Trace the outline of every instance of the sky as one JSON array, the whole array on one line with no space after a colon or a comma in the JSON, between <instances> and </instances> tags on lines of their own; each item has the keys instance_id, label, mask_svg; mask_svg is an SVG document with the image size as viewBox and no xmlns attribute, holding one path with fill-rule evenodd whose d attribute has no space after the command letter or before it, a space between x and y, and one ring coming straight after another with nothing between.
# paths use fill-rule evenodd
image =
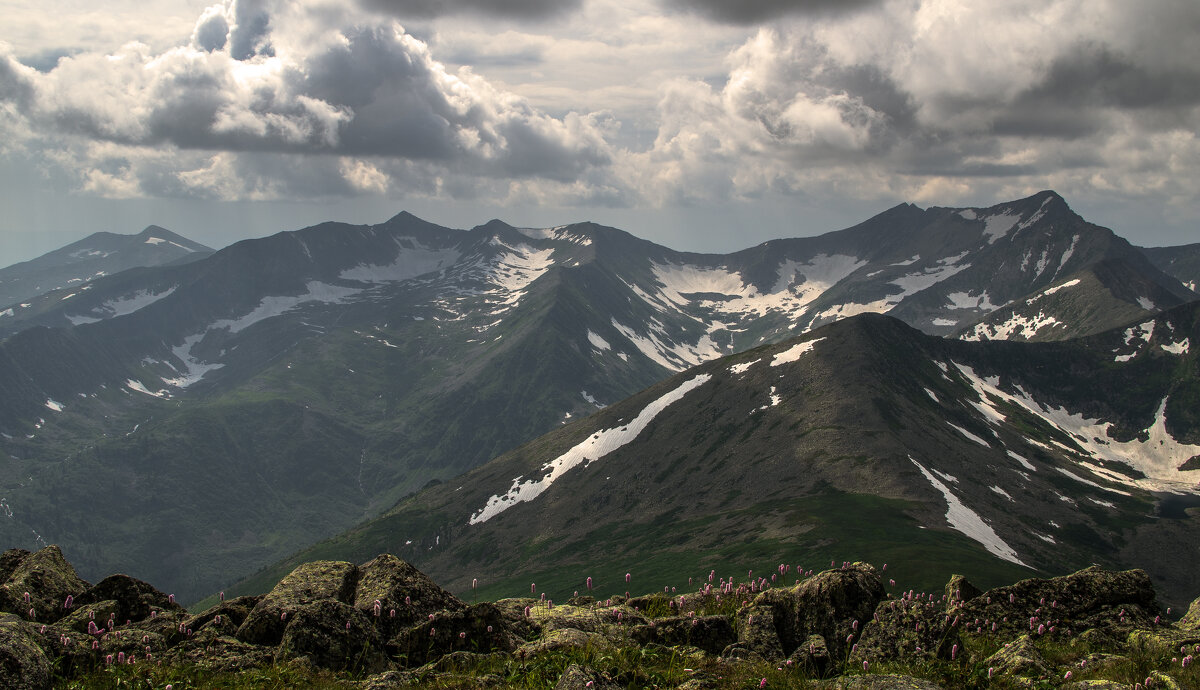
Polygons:
<instances>
[{"instance_id":1,"label":"sky","mask_svg":"<svg viewBox=\"0 0 1200 690\"><path fill-rule=\"evenodd\" d=\"M776 237L806 236L847 227L903 201L925 206L987 206L1054 188L1082 215L1145 247L1200 242L1200 2L1185 0L527 0L0 0L0 266L28 259L96 231L132 233L154 223L214 247L325 221L380 222L403 210L445 226L467 228L497 217L516 226L546 227L590 219L678 249L726 252Z\"/></svg>"}]
</instances>

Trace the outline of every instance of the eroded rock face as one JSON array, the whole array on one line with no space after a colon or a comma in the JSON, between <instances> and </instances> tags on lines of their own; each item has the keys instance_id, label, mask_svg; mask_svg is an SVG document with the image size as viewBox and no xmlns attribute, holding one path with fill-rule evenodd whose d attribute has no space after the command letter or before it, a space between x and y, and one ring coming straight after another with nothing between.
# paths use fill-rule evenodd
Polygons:
<instances>
[{"instance_id":1,"label":"eroded rock face","mask_svg":"<svg viewBox=\"0 0 1200 690\"><path fill-rule=\"evenodd\" d=\"M875 568L869 564L853 563L840 569L826 571L787 589L770 589L758 595L746 610L748 619L752 614L759 623L742 626L738 642L747 645L769 659L779 659L792 653L812 635L820 635L825 641L832 659L838 661L843 660L884 596L883 583ZM778 650L770 641L770 630L773 626L778 639Z\"/></svg>"},{"instance_id":2,"label":"eroded rock face","mask_svg":"<svg viewBox=\"0 0 1200 690\"><path fill-rule=\"evenodd\" d=\"M68 614L74 606L74 600L90 587L89 583L81 579L56 545L52 545L32 553L19 551L5 553L4 568L12 570L0 588L0 602L7 611L29 619L29 609L33 610L32 620L42 623L53 622ZM68 596L71 600L68 606Z\"/></svg>"},{"instance_id":3,"label":"eroded rock face","mask_svg":"<svg viewBox=\"0 0 1200 690\"><path fill-rule=\"evenodd\" d=\"M358 569L354 564L346 562L318 561L300 565L282 580L254 606L238 630L236 635L239 640L252 644L274 646L279 644L288 625L288 618L303 608L318 601L330 599L352 605L358 578Z\"/></svg>"},{"instance_id":4,"label":"eroded rock face","mask_svg":"<svg viewBox=\"0 0 1200 690\"><path fill-rule=\"evenodd\" d=\"M38 637L30 625L13 614L0 613L0 690L40 690L51 687L52 680L50 663L39 644Z\"/></svg>"}]
</instances>

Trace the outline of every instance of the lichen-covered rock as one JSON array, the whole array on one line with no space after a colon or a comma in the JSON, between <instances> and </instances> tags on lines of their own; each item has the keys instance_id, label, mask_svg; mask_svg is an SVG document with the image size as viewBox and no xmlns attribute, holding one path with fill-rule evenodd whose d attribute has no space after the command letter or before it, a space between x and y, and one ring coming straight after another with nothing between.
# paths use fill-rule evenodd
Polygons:
<instances>
[{"instance_id":1,"label":"lichen-covered rock","mask_svg":"<svg viewBox=\"0 0 1200 690\"><path fill-rule=\"evenodd\" d=\"M515 653L516 657L522 659L531 658L549 652L555 652L565 650L589 650L601 653L615 652L617 648L607 637L598 633L588 632L570 628L559 628L547 632L542 638L527 643L519 647Z\"/></svg>"},{"instance_id":2,"label":"lichen-covered rock","mask_svg":"<svg viewBox=\"0 0 1200 690\"><path fill-rule=\"evenodd\" d=\"M753 604L738 611L738 630L737 647L748 650L761 657L768 660L782 659L786 655L779 634L779 624L776 619L777 611L783 615L787 615L783 606Z\"/></svg>"},{"instance_id":3,"label":"lichen-covered rock","mask_svg":"<svg viewBox=\"0 0 1200 690\"><path fill-rule=\"evenodd\" d=\"M0 553L0 584L5 583L23 560L32 553L24 549L13 548Z\"/></svg>"},{"instance_id":4,"label":"lichen-covered rock","mask_svg":"<svg viewBox=\"0 0 1200 690\"><path fill-rule=\"evenodd\" d=\"M317 667L338 671L346 670L371 673L379 672L388 666L383 647L383 640L370 617L354 607L335 599L322 599L297 609L284 630L276 657L279 661L306 656Z\"/></svg>"},{"instance_id":5,"label":"lichen-covered rock","mask_svg":"<svg viewBox=\"0 0 1200 690\"><path fill-rule=\"evenodd\" d=\"M389 654L408 666L419 666L452 652L461 650L485 653L495 651L513 652L525 641L514 630L510 615L493 603L481 603L470 606L463 610L451 610L435 612L430 618L396 634L386 643Z\"/></svg>"},{"instance_id":6,"label":"lichen-covered rock","mask_svg":"<svg viewBox=\"0 0 1200 690\"><path fill-rule=\"evenodd\" d=\"M633 627L630 632L633 640L643 645L653 643L669 646L688 645L698 648L715 655L737 640L737 635L726 616L681 616L653 620L645 624Z\"/></svg>"},{"instance_id":7,"label":"lichen-covered rock","mask_svg":"<svg viewBox=\"0 0 1200 690\"><path fill-rule=\"evenodd\" d=\"M13 614L0 613L0 690L39 690L52 687L51 664L39 644L39 640L29 625Z\"/></svg>"},{"instance_id":8,"label":"lichen-covered rock","mask_svg":"<svg viewBox=\"0 0 1200 690\"><path fill-rule=\"evenodd\" d=\"M432 579L410 564L390 554L383 554L359 567L359 576L354 595L354 606L367 615L377 619L380 627L386 638L427 618L429 614L439 611L454 611L466 609L466 604L454 595L438 586Z\"/></svg>"},{"instance_id":9,"label":"lichen-covered rock","mask_svg":"<svg viewBox=\"0 0 1200 690\"><path fill-rule=\"evenodd\" d=\"M1029 635L1023 635L1015 641L1006 645L984 661L983 665L993 669L995 674L1002 675L1030 677L1037 677L1049 673L1049 665L1035 645Z\"/></svg>"},{"instance_id":10,"label":"lichen-covered rock","mask_svg":"<svg viewBox=\"0 0 1200 690\"><path fill-rule=\"evenodd\" d=\"M220 636L215 638L189 638L171 648L159 657L165 664L185 664L203 670L221 673L239 672L249 669L269 666L274 663L275 649L243 642L231 636Z\"/></svg>"},{"instance_id":11,"label":"lichen-covered rock","mask_svg":"<svg viewBox=\"0 0 1200 690\"><path fill-rule=\"evenodd\" d=\"M298 566L256 604L237 631L237 639L256 645L274 646L278 645L288 624L287 618L306 606L322 600L335 600L345 604L353 604L359 569L353 564L347 562L317 561Z\"/></svg>"},{"instance_id":12,"label":"lichen-covered rock","mask_svg":"<svg viewBox=\"0 0 1200 690\"><path fill-rule=\"evenodd\" d=\"M200 630L219 617L221 624L230 623L235 631L245 621L249 614L264 596L244 596L221 602L200 613L187 617L184 621L185 628L196 630Z\"/></svg>"},{"instance_id":13,"label":"lichen-covered rock","mask_svg":"<svg viewBox=\"0 0 1200 690\"><path fill-rule=\"evenodd\" d=\"M1106 631L1127 631L1132 629L1152 627L1159 610L1153 585L1144 571L1134 570L1115 572L1092 567L1070 575L1048 579L1026 579L1011 585L994 589L965 603L960 610L965 619L972 623L976 620L989 631L994 623L1001 635L1020 635L1044 626L1043 634L1053 631L1063 634L1091 629Z\"/></svg>"},{"instance_id":14,"label":"lichen-covered rock","mask_svg":"<svg viewBox=\"0 0 1200 690\"><path fill-rule=\"evenodd\" d=\"M552 630L562 628L570 628L608 635L616 634L614 629L631 628L647 624L649 620L638 611L624 604L582 606L556 605L551 607L533 599L516 599L509 601L508 607L519 606L528 607L530 614L529 619L536 623L544 630Z\"/></svg>"},{"instance_id":15,"label":"lichen-covered rock","mask_svg":"<svg viewBox=\"0 0 1200 690\"><path fill-rule=\"evenodd\" d=\"M84 605L72 610L70 614L62 618L54 624L54 628L73 633L88 633L100 628L107 629L111 619L115 628L119 607L118 603L114 600L105 600ZM123 625L125 619L120 619Z\"/></svg>"},{"instance_id":16,"label":"lichen-covered rock","mask_svg":"<svg viewBox=\"0 0 1200 690\"><path fill-rule=\"evenodd\" d=\"M865 627L850 658L853 666L860 666L864 660L872 663L923 658L949 659L955 644L962 647L960 614L946 611L940 604L921 599L910 600L902 598L881 603Z\"/></svg>"},{"instance_id":17,"label":"lichen-covered rock","mask_svg":"<svg viewBox=\"0 0 1200 690\"><path fill-rule=\"evenodd\" d=\"M831 690L942 690L941 686L927 680L903 675L881 674L870 674L845 677L829 681L819 686Z\"/></svg>"},{"instance_id":18,"label":"lichen-covered rock","mask_svg":"<svg viewBox=\"0 0 1200 690\"><path fill-rule=\"evenodd\" d=\"M825 675L830 667L830 655L825 641L822 636L814 634L809 636L809 638L795 649L788 658L791 665L811 676L818 677Z\"/></svg>"},{"instance_id":19,"label":"lichen-covered rock","mask_svg":"<svg viewBox=\"0 0 1200 690\"><path fill-rule=\"evenodd\" d=\"M882 580L873 566L863 563L852 563L840 569L825 571L790 588L768 590L759 594L748 607L739 612L739 620L752 609L757 620L765 620L767 609L777 635L781 652L767 658L779 659L790 654L812 635L820 635L825 639L832 659L836 662L845 659L850 648L884 596ZM739 643L750 642L746 636L752 636L759 640L753 643L765 650L771 648L769 631L764 621L763 625L743 627L739 630Z\"/></svg>"},{"instance_id":20,"label":"lichen-covered rock","mask_svg":"<svg viewBox=\"0 0 1200 690\"><path fill-rule=\"evenodd\" d=\"M122 574L115 574L107 577L86 590L75 599L78 606L103 601L113 601L117 602L116 620L122 623L129 621L139 621L148 618L152 609L165 610L183 610L182 606L173 602L170 596L161 592L144 581Z\"/></svg>"},{"instance_id":21,"label":"lichen-covered rock","mask_svg":"<svg viewBox=\"0 0 1200 690\"><path fill-rule=\"evenodd\" d=\"M981 595L983 592L972 584L962 575L954 573L945 588L945 595L948 608L954 608Z\"/></svg>"},{"instance_id":22,"label":"lichen-covered rock","mask_svg":"<svg viewBox=\"0 0 1200 690\"><path fill-rule=\"evenodd\" d=\"M571 664L561 676L555 686L555 690L615 690L621 686L605 674L590 668L576 664Z\"/></svg>"},{"instance_id":23,"label":"lichen-covered rock","mask_svg":"<svg viewBox=\"0 0 1200 690\"><path fill-rule=\"evenodd\" d=\"M1178 621L1177 626L1184 629L1193 630L1200 630L1200 596L1191 602L1188 610L1182 618Z\"/></svg>"},{"instance_id":24,"label":"lichen-covered rock","mask_svg":"<svg viewBox=\"0 0 1200 690\"><path fill-rule=\"evenodd\" d=\"M90 587L89 583L79 578L75 570L65 558L57 545L50 545L38 551L13 560L15 564L8 578L0 587L0 597L9 611L28 618L30 608L34 613L33 620L42 623L54 622L69 613L74 604L73 600ZM68 596L72 599L71 606L67 605ZM29 601L24 601L27 592Z\"/></svg>"}]
</instances>

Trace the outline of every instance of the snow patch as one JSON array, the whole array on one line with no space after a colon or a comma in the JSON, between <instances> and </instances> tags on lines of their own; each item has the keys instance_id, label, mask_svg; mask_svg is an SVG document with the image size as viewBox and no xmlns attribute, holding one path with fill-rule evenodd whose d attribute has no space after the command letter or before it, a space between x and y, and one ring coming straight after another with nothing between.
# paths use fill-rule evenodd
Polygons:
<instances>
[{"instance_id":1,"label":"snow patch","mask_svg":"<svg viewBox=\"0 0 1200 690\"><path fill-rule=\"evenodd\" d=\"M1183 355L1189 353L1189 339L1185 338L1184 341L1160 345L1163 350L1169 353L1177 355Z\"/></svg>"},{"instance_id":2,"label":"snow patch","mask_svg":"<svg viewBox=\"0 0 1200 690\"><path fill-rule=\"evenodd\" d=\"M1137 301L1138 305L1143 309L1149 311L1158 311L1158 309L1154 302L1148 298L1143 296L1138 296Z\"/></svg>"},{"instance_id":3,"label":"snow patch","mask_svg":"<svg viewBox=\"0 0 1200 690\"><path fill-rule=\"evenodd\" d=\"M729 370L731 373L739 375L746 373L750 367L762 360L760 359L756 359L752 361L732 365Z\"/></svg>"},{"instance_id":4,"label":"snow patch","mask_svg":"<svg viewBox=\"0 0 1200 690\"><path fill-rule=\"evenodd\" d=\"M1022 466L1031 471L1037 471L1037 468L1027 459L1011 450L1006 450L1007 455L1018 461Z\"/></svg>"},{"instance_id":5,"label":"snow patch","mask_svg":"<svg viewBox=\"0 0 1200 690\"><path fill-rule=\"evenodd\" d=\"M208 330L226 328L231 333L236 333L258 322L281 315L303 304L314 302L338 304L344 302L351 296L360 293L362 289L337 286L316 281L311 281L306 284L306 293L294 296L267 296L260 301L259 305L243 316L232 319L218 320L209 326Z\"/></svg>"},{"instance_id":6,"label":"snow patch","mask_svg":"<svg viewBox=\"0 0 1200 690\"><path fill-rule=\"evenodd\" d=\"M55 412L62 412L64 408L63 404L49 398L45 401L44 406L51 410Z\"/></svg>"},{"instance_id":7,"label":"snow patch","mask_svg":"<svg viewBox=\"0 0 1200 690\"><path fill-rule=\"evenodd\" d=\"M775 367L787 363L797 362L801 356L814 348L817 343L826 338L822 337L797 344L786 350L775 355L769 366Z\"/></svg>"},{"instance_id":8,"label":"snow patch","mask_svg":"<svg viewBox=\"0 0 1200 690\"><path fill-rule=\"evenodd\" d=\"M1046 296L1054 294L1065 288L1072 287L1080 284L1081 279L1076 278L1056 286L1049 288L1034 296L1026 300L1026 304L1032 305L1036 301Z\"/></svg>"},{"instance_id":9,"label":"snow patch","mask_svg":"<svg viewBox=\"0 0 1200 690\"><path fill-rule=\"evenodd\" d=\"M998 486L989 486L990 490L1002 496L1008 500L1014 502L1015 501L1005 490Z\"/></svg>"},{"instance_id":10,"label":"snow patch","mask_svg":"<svg viewBox=\"0 0 1200 690\"><path fill-rule=\"evenodd\" d=\"M176 370L180 375L174 378L162 378L164 383L178 388L185 388L197 382L210 371L222 368L225 364L217 363L206 363L193 356L191 352L192 348L202 340L206 332L202 332L186 337L181 345L174 347L172 351L175 356L183 365L183 371Z\"/></svg>"},{"instance_id":11,"label":"snow patch","mask_svg":"<svg viewBox=\"0 0 1200 690\"><path fill-rule=\"evenodd\" d=\"M1005 213L983 218L985 225L983 232L986 237L989 244L993 244L1001 238L1007 235L1020 220L1020 215L1010 215Z\"/></svg>"},{"instance_id":12,"label":"snow patch","mask_svg":"<svg viewBox=\"0 0 1200 690\"><path fill-rule=\"evenodd\" d=\"M923 389L932 400L936 403L940 403L940 401L934 392L927 388Z\"/></svg>"},{"instance_id":13,"label":"snow patch","mask_svg":"<svg viewBox=\"0 0 1200 690\"><path fill-rule=\"evenodd\" d=\"M1152 424L1145 432L1147 439L1143 442L1136 438L1126 442L1117 441L1108 434L1113 424L1088 418L1060 407L1043 406L1018 387L1016 394L1000 390L997 379L983 380L968 366L954 364L979 393L982 404L990 405L992 397L1023 408L1069 437L1082 449L1082 458L1079 451L1056 442L1056 446L1077 459L1081 465L1111 481L1148 490L1200 493L1200 488L1177 468L1191 457L1200 454L1200 446L1177 442L1167 431L1165 425L1166 397L1161 401ZM1135 479L1095 466L1094 461L1123 463L1141 472L1147 478ZM1127 496L1124 491L1095 483L1095 487ZM1026 438L1031 443L1050 451L1046 444Z\"/></svg>"},{"instance_id":14,"label":"snow patch","mask_svg":"<svg viewBox=\"0 0 1200 690\"><path fill-rule=\"evenodd\" d=\"M141 382L133 379L127 379L125 382L125 386L130 389L143 394L158 398L166 398L171 396L167 390L162 390L155 392L151 391L144 386Z\"/></svg>"},{"instance_id":15,"label":"snow patch","mask_svg":"<svg viewBox=\"0 0 1200 690\"><path fill-rule=\"evenodd\" d=\"M591 395L584 389L581 393L582 398L587 402L593 405L599 409L605 408L606 406L598 401L595 397Z\"/></svg>"},{"instance_id":16,"label":"snow patch","mask_svg":"<svg viewBox=\"0 0 1200 690\"><path fill-rule=\"evenodd\" d=\"M646 357L672 371L679 371L719 357L723 354L709 335L702 336L695 346L671 343L654 331L645 336L622 324L614 318L612 322L613 327L626 338Z\"/></svg>"},{"instance_id":17,"label":"snow patch","mask_svg":"<svg viewBox=\"0 0 1200 690\"><path fill-rule=\"evenodd\" d=\"M522 481L523 475L514 479L511 487L505 494L491 496L483 508L471 515L468 524L473 525L483 523L517 504L534 500L567 472L581 465L585 467L633 441L659 413L682 398L688 393L711 379L710 375L704 374L693 378L649 404L628 424L598 431L560 456L541 467L541 471L546 473L539 479Z\"/></svg>"},{"instance_id":18,"label":"snow patch","mask_svg":"<svg viewBox=\"0 0 1200 690\"><path fill-rule=\"evenodd\" d=\"M993 529L977 514L961 502L946 485L940 481L915 459L909 456L911 460L934 487L941 492L948 505L946 517L950 527L981 544L988 552L1004 560L1027 567L1018 557L1015 551L1005 543Z\"/></svg>"},{"instance_id":19,"label":"snow patch","mask_svg":"<svg viewBox=\"0 0 1200 690\"><path fill-rule=\"evenodd\" d=\"M452 265L461 257L460 252L453 248L441 249L429 248L410 238L396 238L396 243L399 247L399 251L395 259L389 264L363 264L343 271L338 275L342 279L370 283L401 282L439 271Z\"/></svg>"},{"instance_id":20,"label":"snow patch","mask_svg":"<svg viewBox=\"0 0 1200 690\"><path fill-rule=\"evenodd\" d=\"M956 309L976 309L988 312L993 311L1001 306L991 303L986 289L978 296L974 296L967 292L959 292L949 293L947 296L949 308Z\"/></svg>"},{"instance_id":21,"label":"snow patch","mask_svg":"<svg viewBox=\"0 0 1200 690\"><path fill-rule=\"evenodd\" d=\"M990 448L990 444L983 439L967 430L948 421L946 423L967 438L985 447Z\"/></svg>"},{"instance_id":22,"label":"snow patch","mask_svg":"<svg viewBox=\"0 0 1200 690\"><path fill-rule=\"evenodd\" d=\"M1007 320L997 324L981 323L977 324L968 332L961 336L962 340L971 341L994 340L1009 340L1019 337L1027 340L1031 339L1042 329L1048 327L1066 327L1063 323L1040 310L1035 316L1025 316L1014 311Z\"/></svg>"},{"instance_id":23,"label":"snow patch","mask_svg":"<svg viewBox=\"0 0 1200 690\"><path fill-rule=\"evenodd\" d=\"M949 327L957 325L957 320L941 318L939 317L932 320L933 325L938 326L945 327Z\"/></svg>"},{"instance_id":24,"label":"snow patch","mask_svg":"<svg viewBox=\"0 0 1200 690\"><path fill-rule=\"evenodd\" d=\"M589 329L587 333L588 341L597 349L601 351L606 351L611 349L610 344L599 335Z\"/></svg>"}]
</instances>

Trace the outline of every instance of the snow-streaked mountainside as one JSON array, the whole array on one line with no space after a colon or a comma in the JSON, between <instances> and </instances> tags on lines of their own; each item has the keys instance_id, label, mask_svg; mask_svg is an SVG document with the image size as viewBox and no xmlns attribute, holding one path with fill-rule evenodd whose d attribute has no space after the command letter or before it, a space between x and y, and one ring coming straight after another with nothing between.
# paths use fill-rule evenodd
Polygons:
<instances>
[{"instance_id":1,"label":"snow-streaked mountainside","mask_svg":"<svg viewBox=\"0 0 1200 690\"><path fill-rule=\"evenodd\" d=\"M0 313L10 310L16 312L31 308L30 301L45 293L61 289L59 297L86 288L90 281L133 268L168 264L199 259L212 253L212 249L157 226L149 226L140 233L129 235L99 232L59 249L28 261L0 268Z\"/></svg>"},{"instance_id":2,"label":"snow-streaked mountainside","mask_svg":"<svg viewBox=\"0 0 1200 690\"><path fill-rule=\"evenodd\" d=\"M928 337L888 317L864 315L819 328L809 335L702 364L587 418L522 446L462 476L411 497L383 515L243 582L243 592L269 586L271 578L314 556L358 561L379 550L391 551L464 591L474 577L514 589L533 580L550 586L575 574L633 569L651 583L677 572L785 562L818 563L856 559L892 564L890 570L937 585L955 571L979 581L1068 572L1089 564L1146 568L1169 598L1186 602L1200 585L1193 557L1158 558L1162 545L1193 554L1200 545L1200 521L1187 507L1200 505L1200 380L1190 343L1200 336L1200 304L1190 304L1114 331L1059 344L977 343ZM1133 356L1115 360L1114 349Z\"/></svg>"},{"instance_id":3,"label":"snow-streaked mountainside","mask_svg":"<svg viewBox=\"0 0 1200 690\"><path fill-rule=\"evenodd\" d=\"M1123 288L1105 293L1140 320L1195 296L1112 232L1081 220L1053 191L986 209L895 207L855 227L816 237L774 241L725 256L679 252L591 223L525 230L496 221L465 231L436 226L404 213L376 226L329 223L236 244L186 264L138 268L93 280L86 290L57 290L0 313L0 457L8 458L0 489L13 516L0 521L0 537L19 547L47 539L81 548L78 564L88 573L125 569L185 596L199 595L228 580L232 569L252 569L382 511L433 481L444 481L553 429L599 410L687 368L800 334L849 315L887 312L930 334L956 334L1008 304L1048 302L1083 285L1061 286L1099 266L1120 264ZM1056 336L1095 332L1112 321L1112 309L1064 315ZM96 481L105 487L109 510L100 515L88 509ZM542 479L530 476L514 487L512 501L531 495ZM197 500L195 493L223 496L221 501ZM778 391L756 406L773 407Z\"/></svg>"}]
</instances>

